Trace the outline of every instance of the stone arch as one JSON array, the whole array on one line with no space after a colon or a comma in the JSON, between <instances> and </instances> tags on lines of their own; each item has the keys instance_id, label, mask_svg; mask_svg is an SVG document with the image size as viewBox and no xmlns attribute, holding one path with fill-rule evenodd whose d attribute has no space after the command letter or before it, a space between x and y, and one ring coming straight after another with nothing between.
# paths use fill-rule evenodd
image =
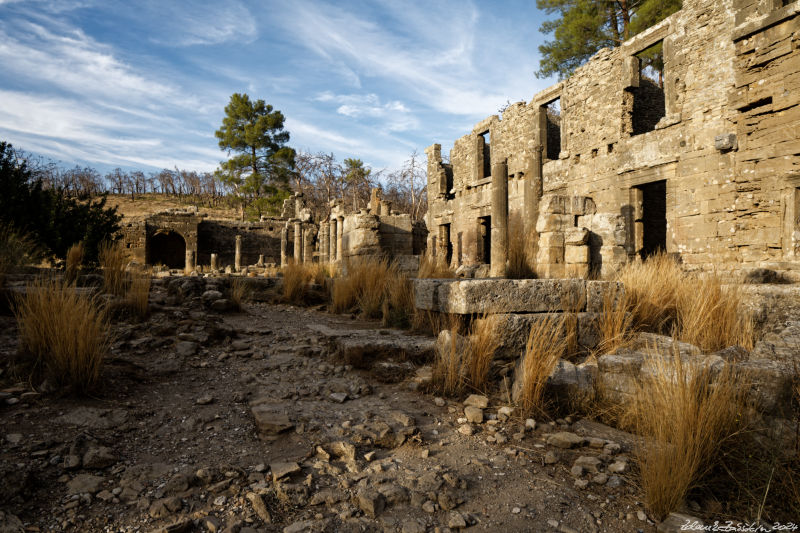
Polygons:
<instances>
[{"instance_id":1,"label":"stone arch","mask_svg":"<svg viewBox=\"0 0 800 533\"><path fill-rule=\"evenodd\" d=\"M169 269L182 269L185 267L186 253L186 240L179 232L168 229L159 229L148 239L147 246L147 264L153 265L160 264L166 265Z\"/></svg>"}]
</instances>

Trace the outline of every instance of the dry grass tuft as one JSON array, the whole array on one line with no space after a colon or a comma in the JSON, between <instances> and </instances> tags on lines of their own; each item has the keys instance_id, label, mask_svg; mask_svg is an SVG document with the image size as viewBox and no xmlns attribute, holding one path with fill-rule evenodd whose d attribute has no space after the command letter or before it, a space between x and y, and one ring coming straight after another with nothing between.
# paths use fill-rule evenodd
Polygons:
<instances>
[{"instance_id":1,"label":"dry grass tuft","mask_svg":"<svg viewBox=\"0 0 800 533\"><path fill-rule=\"evenodd\" d=\"M560 359L565 354L566 344L563 334L564 329L563 318L548 317L538 321L531 327L521 365L521 386L517 400L523 416L544 412L544 394L548 378Z\"/></svg>"},{"instance_id":2,"label":"dry grass tuft","mask_svg":"<svg viewBox=\"0 0 800 533\"><path fill-rule=\"evenodd\" d=\"M683 272L677 262L665 254L658 254L642 262L627 263L618 273L616 278L625 285L625 308L631 313L633 328L665 334L672 334L682 341L694 344L709 353L735 344L751 349L755 340L755 329L752 317L744 312L742 292L734 287L724 286L720 277L713 273L702 275Z\"/></svg>"},{"instance_id":3,"label":"dry grass tuft","mask_svg":"<svg viewBox=\"0 0 800 533\"><path fill-rule=\"evenodd\" d=\"M74 283L76 281L84 256L84 248L83 243L76 243L69 248L66 256L65 279L65 283L70 284Z\"/></svg>"},{"instance_id":4,"label":"dry grass tuft","mask_svg":"<svg viewBox=\"0 0 800 533\"><path fill-rule=\"evenodd\" d=\"M86 392L95 387L99 379L103 360L111 343L109 321L104 308L98 304L97 300L75 289L51 279L41 279L28 285L25 295L17 298L15 312L20 331L21 356L30 359L32 374L43 372L54 385L70 388L78 392Z\"/></svg>"},{"instance_id":5,"label":"dry grass tuft","mask_svg":"<svg viewBox=\"0 0 800 533\"><path fill-rule=\"evenodd\" d=\"M678 311L677 315L678 333L680 340L693 344L708 352L716 351L732 345L739 345L749 350L754 346L755 328L752 316L743 312L744 305L741 291L738 287L730 286L724 287L719 277L715 273L702 278L694 277L678 291L677 305Z\"/></svg>"},{"instance_id":6,"label":"dry grass tuft","mask_svg":"<svg viewBox=\"0 0 800 533\"><path fill-rule=\"evenodd\" d=\"M149 313L149 296L152 280L150 271L146 267L131 273L130 278L130 283L126 297L128 307L137 318L142 319L147 317Z\"/></svg>"},{"instance_id":7,"label":"dry grass tuft","mask_svg":"<svg viewBox=\"0 0 800 533\"><path fill-rule=\"evenodd\" d=\"M623 289L607 290L603 296L603 306L602 311L596 319L595 326L600 336L600 340L594 352L597 355L615 353L631 343L634 335L632 306L628 303L626 293Z\"/></svg>"},{"instance_id":8,"label":"dry grass tuft","mask_svg":"<svg viewBox=\"0 0 800 533\"><path fill-rule=\"evenodd\" d=\"M469 339L469 347L466 360L466 376L470 387L479 391L487 392L489 372L495 354L501 343L500 332L502 328L502 320L497 314L485 314L481 318L475 319L471 325Z\"/></svg>"},{"instance_id":9,"label":"dry grass tuft","mask_svg":"<svg viewBox=\"0 0 800 533\"><path fill-rule=\"evenodd\" d=\"M742 414L746 412L745 395L748 388L743 382L746 378L736 374L730 364L716 374L707 364L686 362L677 354L653 355L649 362L653 370L653 377L639 384L630 408L630 415L639 434L644 438L637 452L642 486L648 506L657 519L662 519L682 505L689 490L696 486L711 468L723 442L729 439L743 427L745 421Z\"/></svg>"},{"instance_id":10,"label":"dry grass tuft","mask_svg":"<svg viewBox=\"0 0 800 533\"><path fill-rule=\"evenodd\" d=\"M578 335L578 313L584 309L586 301L584 290L574 290L574 287L569 283L562 287L561 298L561 305L563 313L565 340L565 357L573 357L578 355L580 349Z\"/></svg>"},{"instance_id":11,"label":"dry grass tuft","mask_svg":"<svg viewBox=\"0 0 800 533\"><path fill-rule=\"evenodd\" d=\"M229 298L235 310L241 310L248 297L249 289L245 278L235 277L231 281L230 292L230 296Z\"/></svg>"},{"instance_id":12,"label":"dry grass tuft","mask_svg":"<svg viewBox=\"0 0 800 533\"><path fill-rule=\"evenodd\" d=\"M430 278L434 279L445 278L456 278L455 271L446 264L443 257L433 257L428 253L421 255L419 268L417 276L419 278Z\"/></svg>"},{"instance_id":13,"label":"dry grass tuft","mask_svg":"<svg viewBox=\"0 0 800 533\"><path fill-rule=\"evenodd\" d=\"M11 226L0 224L0 288L4 285L6 276L11 269L29 263L35 262L41 255L40 251L33 239L22 233L17 231Z\"/></svg>"},{"instance_id":14,"label":"dry grass tuft","mask_svg":"<svg viewBox=\"0 0 800 533\"><path fill-rule=\"evenodd\" d=\"M301 303L306 292L309 279L309 271L303 264L289 263L283 269L283 296L286 301L297 304Z\"/></svg>"},{"instance_id":15,"label":"dry grass tuft","mask_svg":"<svg viewBox=\"0 0 800 533\"><path fill-rule=\"evenodd\" d=\"M124 249L121 242L112 242L106 241L100 245L99 252L99 261L103 272L105 292L122 298L126 295L128 284L127 274L125 269L127 260L125 254Z\"/></svg>"},{"instance_id":16,"label":"dry grass tuft","mask_svg":"<svg viewBox=\"0 0 800 533\"><path fill-rule=\"evenodd\" d=\"M382 305L382 317L383 325L387 327L408 328L412 327L412 319L416 313L413 286L411 281L404 275L396 274L389 277L386 288L386 297Z\"/></svg>"},{"instance_id":17,"label":"dry grass tuft","mask_svg":"<svg viewBox=\"0 0 800 533\"><path fill-rule=\"evenodd\" d=\"M532 241L533 234L529 235L525 234L524 225L520 216L515 216L510 221L508 232L508 260L506 268L506 278L513 279L535 279L537 276L532 266L535 262L534 249Z\"/></svg>"},{"instance_id":18,"label":"dry grass tuft","mask_svg":"<svg viewBox=\"0 0 800 533\"><path fill-rule=\"evenodd\" d=\"M467 351L466 339L460 333L462 329L462 323L456 315L449 315L447 319L447 327L442 329L448 332L448 342L442 343L437 343L437 352L432 371L432 383L444 394L450 396L461 394L465 390L466 374L465 355Z\"/></svg>"},{"instance_id":19,"label":"dry grass tuft","mask_svg":"<svg viewBox=\"0 0 800 533\"><path fill-rule=\"evenodd\" d=\"M335 313L350 312L358 310L364 318L381 318L384 306L384 302L388 297L387 293L390 282L395 278L400 277L394 265L390 265L386 259L372 258L365 258L348 262L346 269L346 274L334 280L331 298L331 311Z\"/></svg>"}]
</instances>

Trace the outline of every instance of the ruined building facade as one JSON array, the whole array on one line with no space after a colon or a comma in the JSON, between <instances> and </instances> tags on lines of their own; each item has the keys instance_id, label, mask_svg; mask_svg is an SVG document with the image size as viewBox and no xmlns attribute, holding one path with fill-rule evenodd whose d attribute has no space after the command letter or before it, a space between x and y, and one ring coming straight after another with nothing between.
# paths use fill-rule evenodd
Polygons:
<instances>
[{"instance_id":1,"label":"ruined building facade","mask_svg":"<svg viewBox=\"0 0 800 533\"><path fill-rule=\"evenodd\" d=\"M545 277L583 276L594 270L606 274L623 263L662 249L679 256L688 268L745 272L753 267L800 273L800 29L800 3L783 0L685 0L680 11L614 49L603 49L569 78L535 95L530 102L513 104L499 116L488 117L455 142L448 162L443 161L439 144L428 147L428 248L454 266L490 263L493 276L503 274L509 239L528 238L535 253L536 272ZM648 59L660 51L663 55L663 69L653 69Z\"/></svg>"}]
</instances>

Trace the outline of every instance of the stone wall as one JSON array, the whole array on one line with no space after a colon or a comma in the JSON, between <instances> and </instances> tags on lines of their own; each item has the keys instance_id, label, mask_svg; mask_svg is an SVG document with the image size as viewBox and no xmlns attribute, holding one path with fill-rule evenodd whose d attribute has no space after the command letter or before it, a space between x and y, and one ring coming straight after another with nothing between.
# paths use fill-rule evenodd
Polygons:
<instances>
[{"instance_id":1,"label":"stone wall","mask_svg":"<svg viewBox=\"0 0 800 533\"><path fill-rule=\"evenodd\" d=\"M492 179L485 171L499 162L507 162L508 221L523 225L528 234L542 218L539 206L543 194L592 199L593 214L564 213L578 218L569 226L587 229L592 267L602 273L660 248L680 256L688 268L742 271L762 267L791 272L798 269L800 248L800 176L798 165L800 54L797 49L800 21L798 2L783 7L781 0L685 0L683 9L614 49L603 49L567 79L535 95L530 101L510 105L502 114L480 121L470 133L454 142L449 165L442 162L440 144L428 148L428 248L434 253L453 250L452 266L482 263L480 218L492 217ZM660 42L664 50L663 90L641 74L638 53ZM544 106L559 99L561 115L549 119ZM449 244L436 241L449 234Z\"/></svg>"},{"instance_id":2,"label":"stone wall","mask_svg":"<svg viewBox=\"0 0 800 533\"><path fill-rule=\"evenodd\" d=\"M242 223L236 223L216 221L205 221L200 223L198 242L198 264L210 265L210 254L214 253L218 255L219 265L223 268L227 265L235 265L235 252L236 236L241 235L241 266L257 264L260 256L263 256L263 263L280 264L280 246L281 232L285 221L278 218L265 218L262 222Z\"/></svg>"}]
</instances>

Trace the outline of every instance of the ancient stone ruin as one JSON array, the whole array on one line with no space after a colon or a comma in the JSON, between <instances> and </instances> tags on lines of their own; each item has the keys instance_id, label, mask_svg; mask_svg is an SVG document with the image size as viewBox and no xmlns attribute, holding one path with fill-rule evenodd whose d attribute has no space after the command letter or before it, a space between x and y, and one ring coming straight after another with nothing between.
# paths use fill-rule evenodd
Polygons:
<instances>
[{"instance_id":1,"label":"ancient stone ruin","mask_svg":"<svg viewBox=\"0 0 800 533\"><path fill-rule=\"evenodd\" d=\"M662 250L677 255L688 268L723 270L738 274L765 268L796 277L800 247L800 180L796 123L800 114L798 32L800 28L799 4L780 0L687 0L680 11L612 50L603 49L567 79L535 95L529 102L519 102L477 124L470 133L456 140L446 162L437 143L428 148L428 250L453 266L489 264L492 276L503 275L508 234L529 236L537 274L543 277L586 277L590 271L606 274L625 262ZM661 58L664 69L654 68Z\"/></svg>"},{"instance_id":2,"label":"ancient stone ruin","mask_svg":"<svg viewBox=\"0 0 800 533\"><path fill-rule=\"evenodd\" d=\"M143 218L129 220L123 229L123 241L133 260L141 263L191 271L199 265L207 266L213 271L241 272L249 267L285 266L289 263L308 263L312 262L335 263L362 256L384 256L392 258L405 270L415 272L424 249L427 231L424 223L412 221L411 216L391 210L391 203L381 198L380 189L373 189L369 208L348 214L340 200L331 201L331 214L324 222L315 222L302 194L296 193L284 202L280 217L262 217L259 222L235 222L212 220L198 214L196 209L170 210Z\"/></svg>"}]
</instances>

